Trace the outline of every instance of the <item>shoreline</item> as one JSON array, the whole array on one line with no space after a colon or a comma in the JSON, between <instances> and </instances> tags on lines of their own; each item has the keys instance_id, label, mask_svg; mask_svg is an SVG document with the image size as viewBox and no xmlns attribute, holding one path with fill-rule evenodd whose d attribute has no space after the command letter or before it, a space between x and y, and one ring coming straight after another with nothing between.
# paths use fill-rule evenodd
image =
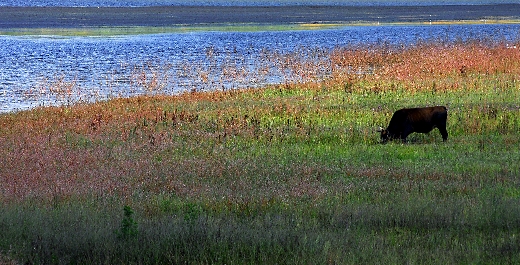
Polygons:
<instances>
[{"instance_id":1,"label":"shoreline","mask_svg":"<svg viewBox=\"0 0 520 265\"><path fill-rule=\"evenodd\" d=\"M520 20L520 14L514 11L520 10L520 4L499 4L474 6L460 5L436 6L290 6L181 6L145 7L133 7L129 8L111 7L94 8L90 7L0 7L0 30L32 29L108 28L158 27L203 26L237 24L267 25L334 24L372 23L419 23L428 22L498 20L516 21Z\"/></svg>"}]
</instances>

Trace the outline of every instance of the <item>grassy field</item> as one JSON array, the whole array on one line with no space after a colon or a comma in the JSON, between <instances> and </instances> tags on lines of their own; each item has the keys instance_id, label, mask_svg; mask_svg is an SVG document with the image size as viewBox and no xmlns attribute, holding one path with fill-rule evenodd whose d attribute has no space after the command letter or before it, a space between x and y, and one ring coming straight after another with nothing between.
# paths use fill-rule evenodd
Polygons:
<instances>
[{"instance_id":1,"label":"grassy field","mask_svg":"<svg viewBox=\"0 0 520 265\"><path fill-rule=\"evenodd\" d=\"M175 96L146 96L88 104L44 108L0 115L0 232L0 261L39 264L399 264L407 263L440 264L510 264L520 262L520 79L520 45L480 41L458 43L422 43L408 47L373 46L336 48L326 52L327 66L331 68L327 78L299 83L289 83L258 89L187 93ZM395 142L380 144L376 130L380 126L386 126L393 112L400 107L443 105L448 106L448 142L443 142L437 129L428 135L412 134L408 143ZM316 68L296 54L282 54L293 70L311 76Z\"/></svg>"}]
</instances>

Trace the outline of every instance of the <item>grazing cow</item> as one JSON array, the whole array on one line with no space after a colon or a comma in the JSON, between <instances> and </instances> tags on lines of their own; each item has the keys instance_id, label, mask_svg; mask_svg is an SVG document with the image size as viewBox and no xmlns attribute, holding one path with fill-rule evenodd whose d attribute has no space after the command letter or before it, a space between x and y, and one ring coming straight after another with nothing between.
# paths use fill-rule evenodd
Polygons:
<instances>
[{"instance_id":1,"label":"grazing cow","mask_svg":"<svg viewBox=\"0 0 520 265\"><path fill-rule=\"evenodd\" d=\"M428 133L435 128L438 128L445 142L449 136L446 129L447 115L447 108L443 106L436 106L434 107L400 109L394 113L387 128L387 129L380 128L379 132L381 133L381 139L383 143L390 139L399 139L406 141L407 136L413 132L422 133Z\"/></svg>"}]
</instances>

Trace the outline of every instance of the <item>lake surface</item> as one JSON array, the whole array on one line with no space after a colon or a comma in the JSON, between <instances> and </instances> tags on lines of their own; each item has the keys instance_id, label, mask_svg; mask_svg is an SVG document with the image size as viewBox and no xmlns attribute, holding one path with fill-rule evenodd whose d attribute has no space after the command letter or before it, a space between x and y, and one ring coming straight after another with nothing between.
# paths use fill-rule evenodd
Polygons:
<instances>
[{"instance_id":1,"label":"lake surface","mask_svg":"<svg viewBox=\"0 0 520 265\"><path fill-rule=\"evenodd\" d=\"M159 93L174 94L182 91L237 88L295 80L295 76L273 68L273 62L268 58L269 54L290 52L311 53L315 50L362 44L410 45L422 40L495 39L507 41L520 40L520 24L486 25L473 25L349 26L335 29L321 30L242 32L200 32L108 37L9 36L0 36L0 112L22 110L44 105L60 104L68 101L83 100L89 101L148 93ZM258 69L268 69L264 75L258 76Z\"/></svg>"},{"instance_id":2,"label":"lake surface","mask_svg":"<svg viewBox=\"0 0 520 265\"><path fill-rule=\"evenodd\" d=\"M128 0L124 1L116 0L62 0L58 1L54 0L33 0L29 1L23 0L2 0L0 6L57 6L80 7L96 7L101 6L124 7L149 6L193 5L220 6L252 6L309 5L363 5L415 5L476 5L493 4L518 3L518 0L347 0L349 1L341 0Z\"/></svg>"}]
</instances>

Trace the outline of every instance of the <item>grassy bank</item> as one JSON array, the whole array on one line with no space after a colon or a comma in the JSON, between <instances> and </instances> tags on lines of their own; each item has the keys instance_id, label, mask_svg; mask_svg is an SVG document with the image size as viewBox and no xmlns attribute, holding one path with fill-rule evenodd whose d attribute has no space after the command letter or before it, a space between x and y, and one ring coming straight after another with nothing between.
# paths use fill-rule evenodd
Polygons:
<instances>
[{"instance_id":1,"label":"grassy bank","mask_svg":"<svg viewBox=\"0 0 520 265\"><path fill-rule=\"evenodd\" d=\"M0 35L13 36L51 36L74 37L83 36L87 37L94 36L115 36L132 35L153 34L176 33L198 32L219 31L247 32L270 31L283 31L306 30L331 29L352 26L356 27L361 26L372 26L376 25L387 26L397 25L402 26L431 25L465 25L488 24L519 24L520 20L513 18L488 18L490 19L468 20L446 20L426 21L404 22L388 22L370 21L328 22L300 23L222 23L200 24L193 25L185 24L162 26L101 26L74 28L75 27L41 28L36 27L30 28L12 28L0 29Z\"/></svg>"},{"instance_id":2,"label":"grassy bank","mask_svg":"<svg viewBox=\"0 0 520 265\"><path fill-rule=\"evenodd\" d=\"M91 27L75 28L20 28L4 29L0 30L0 35L17 36L61 36L65 37L90 36L111 36L134 35L153 34L176 33L197 32L220 31L246 32L269 31L313 30L320 29L335 28L345 26L345 24L269 24L247 23L228 23L224 24L209 24L187 25L182 24L170 26L158 27L134 26Z\"/></svg>"},{"instance_id":3,"label":"grassy bank","mask_svg":"<svg viewBox=\"0 0 520 265\"><path fill-rule=\"evenodd\" d=\"M188 93L176 96L137 97L90 104L46 108L0 115L0 199L3 205L0 214L0 253L22 263L141 263L240 264L247 263L284 264L437 263L513 263L519 261L520 233L519 133L520 126L519 51L511 45L482 42L428 43L410 47L356 47L338 48L326 53L330 74L326 79L296 84L286 84L259 89ZM411 135L408 143L379 144L376 128L387 125L393 112L403 106L446 105L449 109L448 125L449 139L444 144L437 130L425 135ZM314 70L305 63L294 63L294 54L284 54L294 69L310 75ZM351 69L370 69L359 72Z\"/></svg>"}]
</instances>

